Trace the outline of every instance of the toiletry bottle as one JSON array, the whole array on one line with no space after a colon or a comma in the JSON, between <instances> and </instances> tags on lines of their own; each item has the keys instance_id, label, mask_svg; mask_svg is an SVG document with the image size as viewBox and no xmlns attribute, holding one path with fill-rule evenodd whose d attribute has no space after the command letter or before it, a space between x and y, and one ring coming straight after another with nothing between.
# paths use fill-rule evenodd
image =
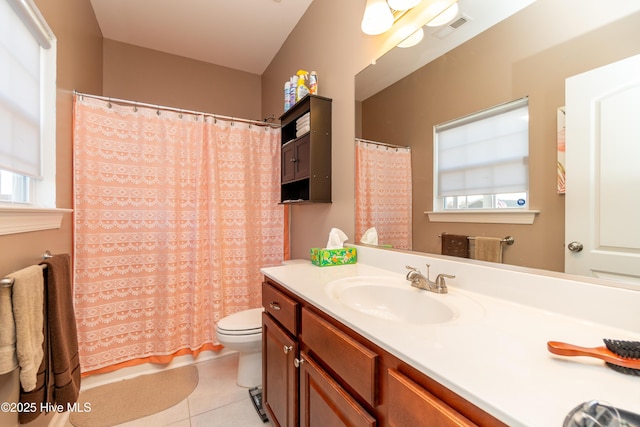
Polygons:
<instances>
[{"instance_id":1,"label":"toiletry bottle","mask_svg":"<svg viewBox=\"0 0 640 427\"><path fill-rule=\"evenodd\" d=\"M318 92L318 79L316 71L312 71L310 75L309 82L309 88L310 94L316 95Z\"/></svg>"},{"instance_id":2,"label":"toiletry bottle","mask_svg":"<svg viewBox=\"0 0 640 427\"><path fill-rule=\"evenodd\" d=\"M297 83L296 102L301 99L309 93L309 89L306 85L305 81L308 76L308 72L304 70L299 70L297 73L298 78Z\"/></svg>"},{"instance_id":3,"label":"toiletry bottle","mask_svg":"<svg viewBox=\"0 0 640 427\"><path fill-rule=\"evenodd\" d=\"M289 99L290 107L292 107L296 102L297 82L297 78L295 75L290 78L290 84Z\"/></svg>"},{"instance_id":4,"label":"toiletry bottle","mask_svg":"<svg viewBox=\"0 0 640 427\"><path fill-rule=\"evenodd\" d=\"M291 107L290 100L290 88L291 84L290 80L287 80L284 85L284 111L286 112Z\"/></svg>"}]
</instances>

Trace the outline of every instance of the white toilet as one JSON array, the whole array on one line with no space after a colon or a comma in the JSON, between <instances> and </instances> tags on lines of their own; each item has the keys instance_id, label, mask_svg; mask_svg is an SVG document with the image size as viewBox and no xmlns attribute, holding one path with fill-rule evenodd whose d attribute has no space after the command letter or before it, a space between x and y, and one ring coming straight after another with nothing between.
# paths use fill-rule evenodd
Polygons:
<instances>
[{"instance_id":1,"label":"white toilet","mask_svg":"<svg viewBox=\"0 0 640 427\"><path fill-rule=\"evenodd\" d=\"M225 317L218 322L216 330L217 340L228 349L239 351L239 357L237 379L237 385L244 387L254 387L262 384L262 315L264 308L256 308L235 313Z\"/></svg>"}]
</instances>

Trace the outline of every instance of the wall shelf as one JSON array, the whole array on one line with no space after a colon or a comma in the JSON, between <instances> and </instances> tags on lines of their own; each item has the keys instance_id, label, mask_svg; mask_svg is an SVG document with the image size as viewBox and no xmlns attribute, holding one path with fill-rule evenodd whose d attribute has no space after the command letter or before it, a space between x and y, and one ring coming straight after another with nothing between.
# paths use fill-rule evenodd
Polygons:
<instances>
[{"instance_id":1,"label":"wall shelf","mask_svg":"<svg viewBox=\"0 0 640 427\"><path fill-rule=\"evenodd\" d=\"M332 124L331 115L331 99L315 95L308 95L299 101L280 117L281 125L281 203L291 204L310 203L331 203L331 128ZM304 123L308 123L308 129L300 129L305 127Z\"/></svg>"}]
</instances>

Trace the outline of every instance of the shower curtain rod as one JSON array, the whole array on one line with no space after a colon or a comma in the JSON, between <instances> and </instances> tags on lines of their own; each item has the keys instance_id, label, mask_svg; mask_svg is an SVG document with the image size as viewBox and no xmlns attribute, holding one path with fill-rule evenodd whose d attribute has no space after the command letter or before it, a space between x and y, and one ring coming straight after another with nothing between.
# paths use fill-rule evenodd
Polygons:
<instances>
[{"instance_id":1,"label":"shower curtain rod","mask_svg":"<svg viewBox=\"0 0 640 427\"><path fill-rule=\"evenodd\" d=\"M390 144L377 141L363 139L359 138L355 138L356 141L368 143L392 148L399 148L404 149L411 150L411 146L403 146Z\"/></svg>"},{"instance_id":2,"label":"shower curtain rod","mask_svg":"<svg viewBox=\"0 0 640 427\"><path fill-rule=\"evenodd\" d=\"M143 107L147 107L155 109L188 114L208 116L217 119L225 120L233 122L238 122L252 124L260 126L269 126L275 128L281 128L279 124L266 121L275 117L272 115L262 121L245 119L209 113L164 106L145 103L115 98L83 93L74 90L72 94L82 97L86 97L103 100L104 101Z\"/></svg>"}]
</instances>

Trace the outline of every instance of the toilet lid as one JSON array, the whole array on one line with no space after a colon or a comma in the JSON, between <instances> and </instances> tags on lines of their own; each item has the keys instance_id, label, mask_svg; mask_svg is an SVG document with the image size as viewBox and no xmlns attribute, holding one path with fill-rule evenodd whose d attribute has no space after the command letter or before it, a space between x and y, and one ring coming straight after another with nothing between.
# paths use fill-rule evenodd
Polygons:
<instances>
[{"instance_id":1,"label":"toilet lid","mask_svg":"<svg viewBox=\"0 0 640 427\"><path fill-rule=\"evenodd\" d=\"M217 329L221 333L229 335L246 335L258 333L261 333L262 325L261 315L265 308L256 308L235 313L225 317L218 322Z\"/></svg>"}]
</instances>

